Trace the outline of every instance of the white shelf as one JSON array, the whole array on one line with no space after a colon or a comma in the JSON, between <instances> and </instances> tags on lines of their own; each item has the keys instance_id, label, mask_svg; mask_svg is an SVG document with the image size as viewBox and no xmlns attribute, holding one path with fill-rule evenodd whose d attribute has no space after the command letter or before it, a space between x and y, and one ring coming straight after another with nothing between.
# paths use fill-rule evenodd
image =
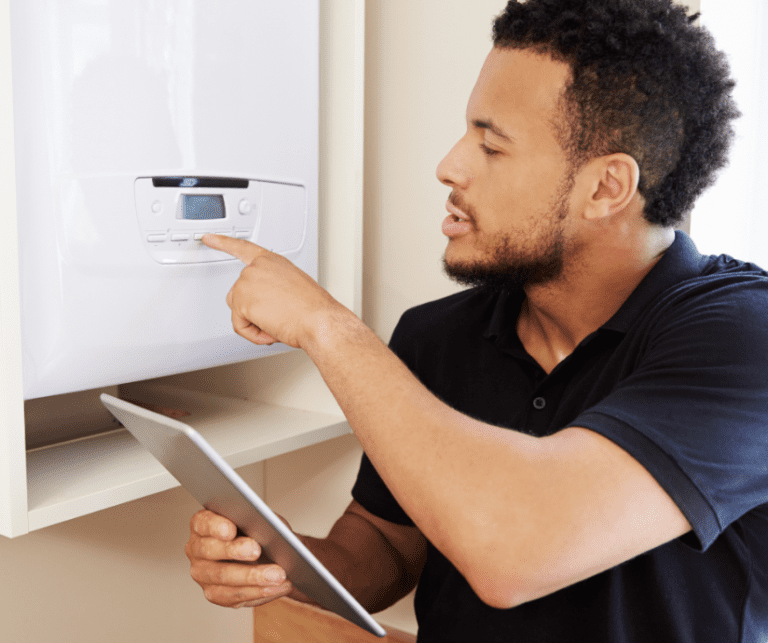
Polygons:
<instances>
[{"instance_id":1,"label":"white shelf","mask_svg":"<svg viewBox=\"0 0 768 643\"><path fill-rule=\"evenodd\" d=\"M178 486L178 482L123 428L100 435L31 451L27 455L28 503L29 531L34 530ZM349 433L350 428L343 416L312 412L160 386L150 388L137 385L121 387L121 395L126 398L187 411L189 415L180 419L200 432L231 466L236 468L276 456Z\"/></svg>"}]
</instances>

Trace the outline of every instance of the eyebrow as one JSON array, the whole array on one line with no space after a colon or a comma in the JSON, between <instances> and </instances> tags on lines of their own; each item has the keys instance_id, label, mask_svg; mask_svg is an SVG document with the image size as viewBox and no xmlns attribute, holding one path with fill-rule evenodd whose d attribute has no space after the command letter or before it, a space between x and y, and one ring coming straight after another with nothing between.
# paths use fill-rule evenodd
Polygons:
<instances>
[{"instance_id":1,"label":"eyebrow","mask_svg":"<svg viewBox=\"0 0 768 643\"><path fill-rule=\"evenodd\" d=\"M488 130L500 138L509 142L512 142L512 137L507 134L489 119L486 120L482 119L476 119L471 122L475 127Z\"/></svg>"}]
</instances>

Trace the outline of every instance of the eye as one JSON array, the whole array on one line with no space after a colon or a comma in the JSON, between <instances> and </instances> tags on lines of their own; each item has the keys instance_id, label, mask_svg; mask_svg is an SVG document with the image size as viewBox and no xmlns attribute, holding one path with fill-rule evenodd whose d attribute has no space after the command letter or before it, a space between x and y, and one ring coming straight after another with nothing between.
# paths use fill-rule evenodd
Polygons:
<instances>
[{"instance_id":1,"label":"eye","mask_svg":"<svg viewBox=\"0 0 768 643\"><path fill-rule=\"evenodd\" d=\"M490 148L484 143L486 142L482 142L481 144L480 142L480 148L486 156L492 157L500 153L499 151Z\"/></svg>"}]
</instances>

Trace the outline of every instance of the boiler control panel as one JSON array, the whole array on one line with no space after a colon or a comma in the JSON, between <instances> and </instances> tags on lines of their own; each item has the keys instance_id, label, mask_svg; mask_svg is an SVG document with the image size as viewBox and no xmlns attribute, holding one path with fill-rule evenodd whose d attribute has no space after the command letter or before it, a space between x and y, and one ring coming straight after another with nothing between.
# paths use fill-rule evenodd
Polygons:
<instances>
[{"instance_id":1,"label":"boiler control panel","mask_svg":"<svg viewBox=\"0 0 768 643\"><path fill-rule=\"evenodd\" d=\"M135 199L141 237L146 248L153 259L162 264L215 262L230 259L222 253L211 249L200 242L205 233L223 234L241 239L254 240L258 231L261 216L263 183L255 180L217 177L182 177L162 176L137 178L135 184Z\"/></svg>"}]
</instances>

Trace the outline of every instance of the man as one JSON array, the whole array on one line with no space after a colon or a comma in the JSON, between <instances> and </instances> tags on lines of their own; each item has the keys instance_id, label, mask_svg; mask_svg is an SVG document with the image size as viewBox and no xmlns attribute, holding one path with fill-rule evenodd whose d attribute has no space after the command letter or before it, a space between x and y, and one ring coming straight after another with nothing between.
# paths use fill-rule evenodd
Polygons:
<instances>
[{"instance_id":1,"label":"man","mask_svg":"<svg viewBox=\"0 0 768 643\"><path fill-rule=\"evenodd\" d=\"M420 641L765 642L768 633L768 368L767 275L729 257L701 257L686 236L673 230L725 160L735 109L726 65L709 37L668 0L512 0L494 25L494 44L468 102L466 133L438 167L438 178L451 189L442 231L449 239L444 261L448 274L474 288L406 312L391 339L391 352L355 317L286 260L243 241L207 236L205 243L241 258L247 265L228 297L236 332L256 343L283 342L307 351L339 402L365 451L351 505L326 538L303 540L364 605L374 611L387 606L418 584L416 603ZM195 578L211 602L227 606L258 605L293 591L282 570L272 565L240 565L258 559L259 547L222 518L203 511L194 517L187 551Z\"/></svg>"}]
</instances>

